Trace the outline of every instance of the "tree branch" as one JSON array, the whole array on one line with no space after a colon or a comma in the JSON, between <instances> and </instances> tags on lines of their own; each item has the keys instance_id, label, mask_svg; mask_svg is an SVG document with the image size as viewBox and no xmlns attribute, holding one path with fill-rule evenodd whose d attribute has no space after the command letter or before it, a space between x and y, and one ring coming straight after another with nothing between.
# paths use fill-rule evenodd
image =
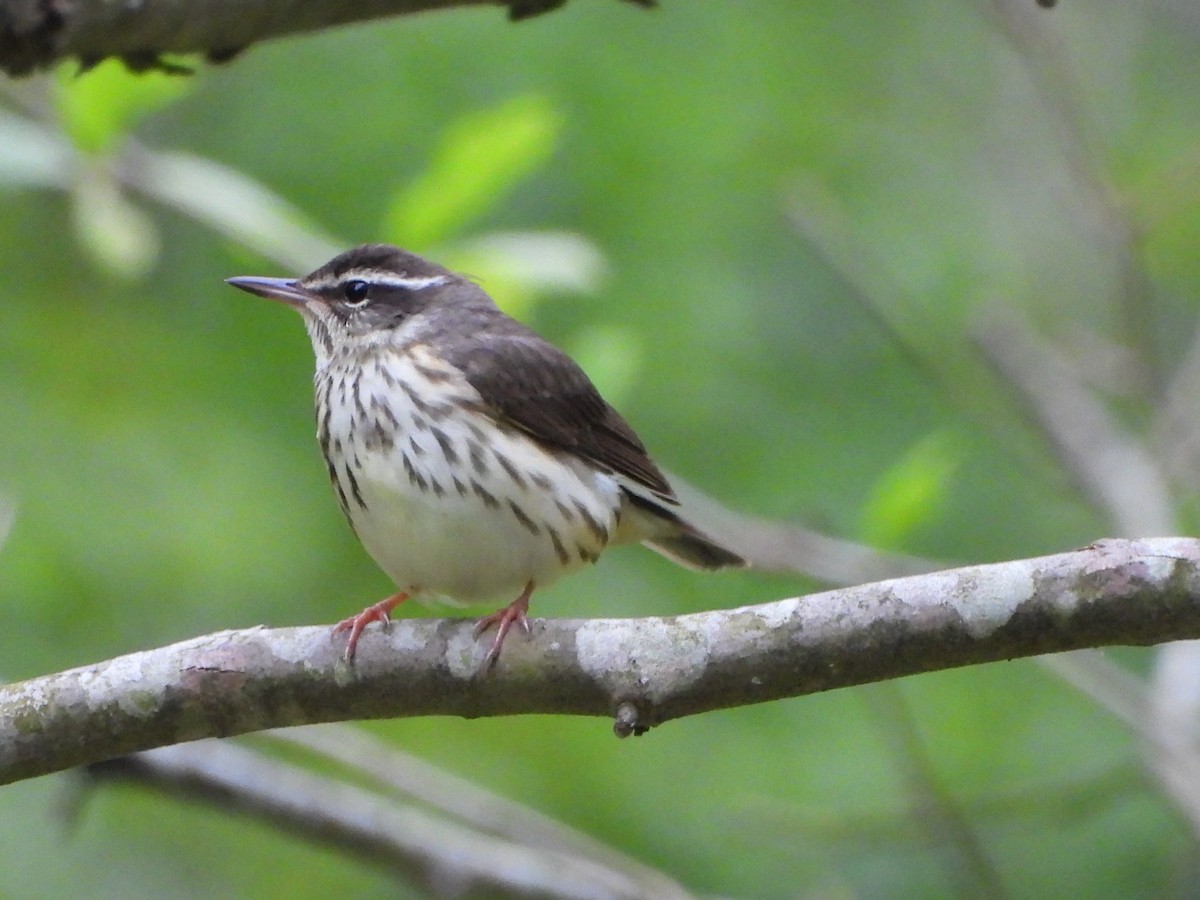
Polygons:
<instances>
[{"instance_id":1,"label":"tree branch","mask_svg":"<svg viewBox=\"0 0 1200 900\"><path fill-rule=\"evenodd\" d=\"M0 784L176 742L324 721L427 715L479 716L542 713L613 716L618 735L635 734L676 717L952 667L1073 649L1117 644L1142 645L1200 636L1200 541L1188 538L1112 540L1054 556L956 569L735 609L672 617L619 620L535 620L531 639L511 638L490 678L477 675L488 641L476 642L471 620L398 620L387 634L372 629L360 646L354 667L345 664L327 626L223 632L0 688Z\"/></svg>"},{"instance_id":2,"label":"tree branch","mask_svg":"<svg viewBox=\"0 0 1200 900\"><path fill-rule=\"evenodd\" d=\"M66 3L43 0L6 0L0 4L0 70L17 76L75 57L88 66L109 57L120 57L133 69L157 66L162 53L201 53L213 60L227 59L253 43L269 38L318 30L343 24L437 9L486 4L507 7L510 20L527 18L561 7L567 0L334 0L203 0L143 0L137 3L120 3L107 0L75 0ZM653 6L653 0L626 0L642 6Z\"/></svg>"},{"instance_id":3,"label":"tree branch","mask_svg":"<svg viewBox=\"0 0 1200 900\"><path fill-rule=\"evenodd\" d=\"M659 900L683 900L691 895L669 876L600 840L565 823L429 763L398 748L395 743L377 737L360 727L334 723L270 730L256 737L313 755L326 774L331 766L343 773L340 777L369 785L375 795L416 803L481 835L488 835L537 851L548 850L558 854L586 859L640 885L639 894ZM203 754L208 746L229 742L203 741L186 745ZM162 748L126 758L141 758L177 748ZM262 785L260 791L272 792L275 786Z\"/></svg>"},{"instance_id":4,"label":"tree branch","mask_svg":"<svg viewBox=\"0 0 1200 900\"><path fill-rule=\"evenodd\" d=\"M87 773L96 780L132 782L248 815L300 836L354 854L369 864L386 867L433 896L551 897L590 900L605 898L688 900L693 896L668 877L622 857L628 867L561 848L540 846L491 834L385 795L269 757L245 746L226 742L204 741L159 749L92 766Z\"/></svg>"}]
</instances>

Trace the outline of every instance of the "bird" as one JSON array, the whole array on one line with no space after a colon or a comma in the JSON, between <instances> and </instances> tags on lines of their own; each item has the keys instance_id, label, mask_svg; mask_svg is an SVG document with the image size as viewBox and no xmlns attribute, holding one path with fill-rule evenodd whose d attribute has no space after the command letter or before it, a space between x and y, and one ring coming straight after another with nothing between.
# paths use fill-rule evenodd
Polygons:
<instances>
[{"instance_id":1,"label":"bird","mask_svg":"<svg viewBox=\"0 0 1200 900\"><path fill-rule=\"evenodd\" d=\"M239 276L225 279L232 287L294 307L303 318L315 357L314 389L317 438L340 509L366 550L397 587L396 593L335 624L333 634L348 632L344 658L352 663L365 628L374 621L386 628L395 607L412 597L471 606L515 596L505 607L477 621L476 639L494 625L497 632L480 668L491 670L512 627L530 632L527 616L531 594L596 561L608 546L639 542L683 566L703 570L745 566L747 561L688 521L670 484L637 435L570 356L503 311L476 281L404 249L386 244L366 244L349 249L301 278Z\"/></svg>"}]
</instances>

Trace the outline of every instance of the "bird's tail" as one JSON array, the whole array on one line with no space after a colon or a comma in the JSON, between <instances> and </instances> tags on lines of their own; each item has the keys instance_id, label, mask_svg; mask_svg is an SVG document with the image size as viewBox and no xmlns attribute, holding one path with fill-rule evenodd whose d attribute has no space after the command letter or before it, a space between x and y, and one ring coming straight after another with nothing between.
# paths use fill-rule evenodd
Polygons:
<instances>
[{"instance_id":1,"label":"bird's tail","mask_svg":"<svg viewBox=\"0 0 1200 900\"><path fill-rule=\"evenodd\" d=\"M625 496L631 502L626 508L627 515L622 523L623 539L638 541L676 563L691 569L706 570L748 566L745 558L690 524L680 516L675 498L648 497L625 488Z\"/></svg>"},{"instance_id":2,"label":"bird's tail","mask_svg":"<svg viewBox=\"0 0 1200 900\"><path fill-rule=\"evenodd\" d=\"M748 563L744 558L697 531L685 523L680 522L683 529L679 534L665 537L658 537L644 542L646 546L679 564L692 569L709 570L733 567L745 567Z\"/></svg>"},{"instance_id":3,"label":"bird's tail","mask_svg":"<svg viewBox=\"0 0 1200 900\"><path fill-rule=\"evenodd\" d=\"M622 485L625 498L624 515L618 529L618 542L638 541L670 560L689 569L739 569L750 564L742 555L733 551L722 542L711 538L685 519L674 494L648 494L641 485Z\"/></svg>"}]
</instances>

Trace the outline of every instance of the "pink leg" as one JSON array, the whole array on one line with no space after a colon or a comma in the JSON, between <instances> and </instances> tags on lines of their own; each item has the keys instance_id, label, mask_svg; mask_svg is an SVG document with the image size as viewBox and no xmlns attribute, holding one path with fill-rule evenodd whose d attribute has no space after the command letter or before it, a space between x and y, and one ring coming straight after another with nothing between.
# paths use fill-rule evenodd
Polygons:
<instances>
[{"instance_id":1,"label":"pink leg","mask_svg":"<svg viewBox=\"0 0 1200 900\"><path fill-rule=\"evenodd\" d=\"M366 608L357 614L341 621L334 626L333 635L348 630L350 632L344 657L349 663L354 657L357 644L361 635L367 624L377 620L386 628L390 621L390 612L397 606L409 598L408 593L398 592L391 596Z\"/></svg>"},{"instance_id":2,"label":"pink leg","mask_svg":"<svg viewBox=\"0 0 1200 900\"><path fill-rule=\"evenodd\" d=\"M528 610L530 597L535 585L530 581L519 596L510 604L502 609L479 620L475 629L476 638L494 624L498 625L497 634L481 666L481 672L489 671L496 663L503 643L509 631L515 623L527 634L531 633L526 617Z\"/></svg>"}]
</instances>

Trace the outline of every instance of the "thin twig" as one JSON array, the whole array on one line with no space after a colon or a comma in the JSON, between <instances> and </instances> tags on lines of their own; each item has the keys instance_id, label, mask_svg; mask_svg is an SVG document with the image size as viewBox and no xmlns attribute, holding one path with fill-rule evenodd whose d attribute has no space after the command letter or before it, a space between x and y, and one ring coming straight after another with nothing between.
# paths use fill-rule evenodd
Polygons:
<instances>
[{"instance_id":1,"label":"thin twig","mask_svg":"<svg viewBox=\"0 0 1200 900\"><path fill-rule=\"evenodd\" d=\"M1174 533L1175 523L1167 480L1152 455L1116 421L1100 400L1081 384L1049 343L1041 339L1016 311L995 308L976 330L976 340L1007 382L1020 393L1044 434L1048 437L1068 472L1073 475L1093 504L1113 521L1119 535Z\"/></svg>"},{"instance_id":2,"label":"thin twig","mask_svg":"<svg viewBox=\"0 0 1200 900\"><path fill-rule=\"evenodd\" d=\"M1063 38L1056 30L1055 17L1044 15L1025 0L993 0L992 7L1001 32L1016 50L1056 129L1075 187L1072 198L1085 204L1084 212L1095 225L1097 257L1114 261L1117 289L1114 299L1120 319L1120 334L1134 352L1138 376L1130 386L1146 397L1161 397L1165 379L1154 333L1154 290L1141 259L1140 230L1106 175L1100 159L1099 141L1087 115L1081 79L1072 66Z\"/></svg>"},{"instance_id":3,"label":"thin twig","mask_svg":"<svg viewBox=\"0 0 1200 900\"><path fill-rule=\"evenodd\" d=\"M742 556L755 570L802 574L821 582L834 585L852 585L889 578L927 573L946 567L945 563L903 554L881 551L863 544L833 537L789 523L751 516L731 510L673 473L666 474L679 499L687 519L721 544Z\"/></svg>"},{"instance_id":4,"label":"thin twig","mask_svg":"<svg viewBox=\"0 0 1200 900\"><path fill-rule=\"evenodd\" d=\"M924 741L910 713L906 700L894 682L870 686L862 695L874 713L879 729L891 751L890 756L895 762L912 797L915 817L937 843L950 848L954 854L947 867L957 886L956 894L963 897L998 898L1007 895L1000 875L956 798L941 785Z\"/></svg>"},{"instance_id":5,"label":"thin twig","mask_svg":"<svg viewBox=\"0 0 1200 900\"><path fill-rule=\"evenodd\" d=\"M503 896L543 895L588 900L611 898L651 898L657 896L622 871L546 848L536 849L486 835L355 786L318 775L236 744L210 740L162 748L90 767L93 778L130 779L265 819L283 829L348 850L375 864L385 865L441 896L460 896L467 891L485 889Z\"/></svg>"},{"instance_id":6,"label":"thin twig","mask_svg":"<svg viewBox=\"0 0 1200 900\"><path fill-rule=\"evenodd\" d=\"M549 850L569 856L584 858L635 881L646 896L666 900L691 896L679 884L661 872L564 823L447 772L357 728L343 725L322 725L270 730L260 736L304 748L354 771L358 778L363 778L418 801L481 832L494 835L532 849Z\"/></svg>"}]
</instances>

